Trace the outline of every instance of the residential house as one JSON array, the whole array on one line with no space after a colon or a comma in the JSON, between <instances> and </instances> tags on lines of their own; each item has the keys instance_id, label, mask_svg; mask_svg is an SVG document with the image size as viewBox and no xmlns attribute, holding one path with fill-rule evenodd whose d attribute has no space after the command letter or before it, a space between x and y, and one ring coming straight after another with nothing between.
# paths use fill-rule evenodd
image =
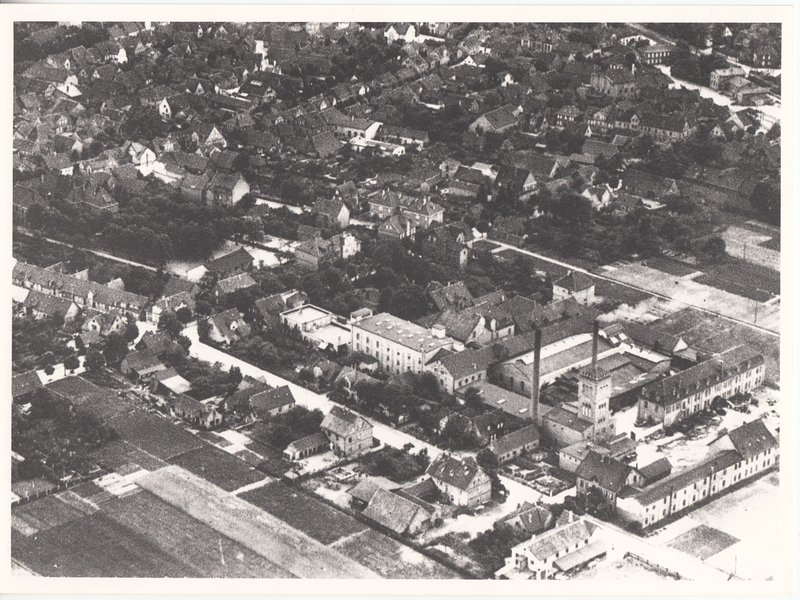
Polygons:
<instances>
[{"instance_id":1,"label":"residential house","mask_svg":"<svg viewBox=\"0 0 800 600\"><path fill-rule=\"evenodd\" d=\"M73 321L77 316L80 310L76 303L68 299L43 293L35 290L30 290L27 294L25 299L22 303L24 314L38 318L50 318L55 320L62 324Z\"/></svg>"},{"instance_id":2,"label":"residential house","mask_svg":"<svg viewBox=\"0 0 800 600\"><path fill-rule=\"evenodd\" d=\"M440 454L428 467L427 474L433 481L443 498L455 505L469 509L474 509L487 502L491 499L491 481L489 477L477 464L474 459L470 458L460 460L447 454Z\"/></svg>"},{"instance_id":3,"label":"residential house","mask_svg":"<svg viewBox=\"0 0 800 600\"><path fill-rule=\"evenodd\" d=\"M337 456L350 457L361 453L372 448L373 441L372 436L372 424L361 416L335 404L325 417L320 427L328 438L332 448Z\"/></svg>"},{"instance_id":4,"label":"residential house","mask_svg":"<svg viewBox=\"0 0 800 600\"><path fill-rule=\"evenodd\" d=\"M232 308L208 317L209 330L208 335L210 340L224 344L229 345L238 340L247 337L250 333L250 326L243 320L242 316L237 309Z\"/></svg>"},{"instance_id":5,"label":"residential house","mask_svg":"<svg viewBox=\"0 0 800 600\"><path fill-rule=\"evenodd\" d=\"M479 350L471 349L466 349L459 352L452 352L446 349L439 352L430 362L425 365L425 371L432 373L436 376L442 389L451 394L457 394L471 387L481 390L486 380L488 368L495 360L490 348L484 348Z\"/></svg>"},{"instance_id":6,"label":"residential house","mask_svg":"<svg viewBox=\"0 0 800 600\"><path fill-rule=\"evenodd\" d=\"M377 487L362 514L368 519L400 535L414 536L432 527L435 519L436 512L434 507L428 503L409 495L404 495Z\"/></svg>"},{"instance_id":7,"label":"residential house","mask_svg":"<svg viewBox=\"0 0 800 600\"><path fill-rule=\"evenodd\" d=\"M537 189L538 185L537 181L533 174L527 169L505 164L500 166L492 188L493 196L493 200L504 197L513 202L529 200Z\"/></svg>"},{"instance_id":8,"label":"residential house","mask_svg":"<svg viewBox=\"0 0 800 600\"><path fill-rule=\"evenodd\" d=\"M235 251L224 255L212 260L205 264L207 271L215 274L222 279L246 272L250 270L255 260L253 256L247 252L248 251L241 247Z\"/></svg>"},{"instance_id":9,"label":"residential house","mask_svg":"<svg viewBox=\"0 0 800 600\"><path fill-rule=\"evenodd\" d=\"M603 496L609 506L615 507L617 498L625 486L632 486L641 485L644 480L643 476L634 468L609 456L590 450L576 471L576 488L579 496L586 496L592 490L598 490Z\"/></svg>"},{"instance_id":10,"label":"residential house","mask_svg":"<svg viewBox=\"0 0 800 600\"><path fill-rule=\"evenodd\" d=\"M276 293L266 297L260 298L254 302L255 315L257 320L261 323L266 325L273 324L280 322L280 314L284 312L304 305L308 303L308 297L304 292L300 292L296 290L288 290L288 291Z\"/></svg>"},{"instance_id":11,"label":"residential house","mask_svg":"<svg viewBox=\"0 0 800 600\"><path fill-rule=\"evenodd\" d=\"M142 351L136 351L128 353L121 361L120 370L122 374L134 379L141 379L155 372L166 369L165 365L161 361L156 354L147 350Z\"/></svg>"},{"instance_id":12,"label":"residential house","mask_svg":"<svg viewBox=\"0 0 800 600\"><path fill-rule=\"evenodd\" d=\"M359 253L361 248L360 240L350 233L345 232L326 239L315 237L300 243L295 249L295 258L300 266L317 271L323 265L349 258Z\"/></svg>"},{"instance_id":13,"label":"residential house","mask_svg":"<svg viewBox=\"0 0 800 600\"><path fill-rule=\"evenodd\" d=\"M415 237L417 229L416 223L401 214L394 214L384 221L378 228L378 236L385 239L392 239L397 240Z\"/></svg>"},{"instance_id":14,"label":"residential house","mask_svg":"<svg viewBox=\"0 0 800 600\"><path fill-rule=\"evenodd\" d=\"M191 424L206 430L211 429L222 424L224 417L213 405L203 403L185 394L180 394L171 400L172 409L176 416L182 418Z\"/></svg>"},{"instance_id":15,"label":"residential house","mask_svg":"<svg viewBox=\"0 0 800 600\"><path fill-rule=\"evenodd\" d=\"M253 290L257 288L258 284L249 273L241 273L230 277L218 280L212 289L212 293L216 299L225 298L233 293L249 290Z\"/></svg>"},{"instance_id":16,"label":"residential house","mask_svg":"<svg viewBox=\"0 0 800 600\"><path fill-rule=\"evenodd\" d=\"M321 199L314 203L313 211L316 215L319 222L320 226L332 228L343 229L349 225L350 221L350 210L343 200L334 198L335 199Z\"/></svg>"},{"instance_id":17,"label":"residential house","mask_svg":"<svg viewBox=\"0 0 800 600\"><path fill-rule=\"evenodd\" d=\"M586 306L593 304L595 292L595 284L593 279L587 275L574 271L569 271L566 275L557 280L553 284L553 301L559 301L572 297L580 304Z\"/></svg>"},{"instance_id":18,"label":"residential house","mask_svg":"<svg viewBox=\"0 0 800 600\"><path fill-rule=\"evenodd\" d=\"M602 72L593 72L591 76L590 84L593 89L601 94L607 95L613 98L632 98L638 93L636 82L632 73L625 69L619 68L617 69L608 69Z\"/></svg>"},{"instance_id":19,"label":"residential house","mask_svg":"<svg viewBox=\"0 0 800 600\"><path fill-rule=\"evenodd\" d=\"M249 401L251 409L258 418L264 419L288 412L295 407L296 402L289 386L285 385L280 387L262 391L255 394L250 397Z\"/></svg>"},{"instance_id":20,"label":"residential house","mask_svg":"<svg viewBox=\"0 0 800 600\"><path fill-rule=\"evenodd\" d=\"M496 521L494 526L496 527L504 525L509 526L530 536L535 536L540 534L553 526L554 520L552 512L545 505L536 505L526 501L512 512Z\"/></svg>"},{"instance_id":21,"label":"residential house","mask_svg":"<svg viewBox=\"0 0 800 600\"><path fill-rule=\"evenodd\" d=\"M517 545L511 550L511 556L505 559L505 566L494 575L499 579L516 579L520 578L539 580L552 579L557 572L567 572L606 553L606 547L596 539L597 526L583 518L575 520L567 522Z\"/></svg>"},{"instance_id":22,"label":"residential house","mask_svg":"<svg viewBox=\"0 0 800 600\"><path fill-rule=\"evenodd\" d=\"M652 44L639 50L639 53L643 62L648 65L654 65L669 64L673 56L677 52L677 47L671 44Z\"/></svg>"},{"instance_id":23,"label":"residential house","mask_svg":"<svg viewBox=\"0 0 800 600\"><path fill-rule=\"evenodd\" d=\"M489 450L495 455L500 465L513 460L521 456L524 456L539 448L539 433L537 425L531 424L505 435L501 436L494 440L489 445Z\"/></svg>"},{"instance_id":24,"label":"residential house","mask_svg":"<svg viewBox=\"0 0 800 600\"><path fill-rule=\"evenodd\" d=\"M231 206L239 202L245 195L250 193L250 185L240 173L224 173L218 170L211 178L208 184L206 192L206 197L208 201L218 205L224 205Z\"/></svg>"},{"instance_id":25,"label":"residential house","mask_svg":"<svg viewBox=\"0 0 800 600\"><path fill-rule=\"evenodd\" d=\"M477 134L494 133L501 133L509 130L519 125L518 115L519 111L510 105L505 105L487 112L480 116L469 126L469 130Z\"/></svg>"}]
</instances>

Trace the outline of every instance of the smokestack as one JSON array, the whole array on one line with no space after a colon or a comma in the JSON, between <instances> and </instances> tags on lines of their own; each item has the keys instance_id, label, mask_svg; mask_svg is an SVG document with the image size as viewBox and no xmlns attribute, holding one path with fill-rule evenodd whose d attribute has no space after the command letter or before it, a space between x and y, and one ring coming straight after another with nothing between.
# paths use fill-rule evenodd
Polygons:
<instances>
[{"instance_id":1,"label":"smokestack","mask_svg":"<svg viewBox=\"0 0 800 600\"><path fill-rule=\"evenodd\" d=\"M535 331L534 344L534 354L532 379L531 402L530 413L535 424L539 425L539 405L540 383L540 369L542 336L541 329L537 328Z\"/></svg>"},{"instance_id":2,"label":"smokestack","mask_svg":"<svg viewBox=\"0 0 800 600\"><path fill-rule=\"evenodd\" d=\"M598 355L599 337L599 321L595 319L593 326L593 332L592 355L592 368L596 373Z\"/></svg>"}]
</instances>

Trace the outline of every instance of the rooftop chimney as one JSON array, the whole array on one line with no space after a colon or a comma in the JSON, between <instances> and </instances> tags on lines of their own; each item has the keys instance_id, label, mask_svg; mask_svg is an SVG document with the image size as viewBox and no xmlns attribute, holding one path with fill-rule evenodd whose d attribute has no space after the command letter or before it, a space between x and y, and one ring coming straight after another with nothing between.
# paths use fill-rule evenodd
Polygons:
<instances>
[{"instance_id":1,"label":"rooftop chimney","mask_svg":"<svg viewBox=\"0 0 800 600\"><path fill-rule=\"evenodd\" d=\"M593 326L593 332L592 355L592 370L596 372L598 355L599 335L599 321L595 319Z\"/></svg>"},{"instance_id":2,"label":"rooftop chimney","mask_svg":"<svg viewBox=\"0 0 800 600\"><path fill-rule=\"evenodd\" d=\"M531 402L530 413L535 424L539 425L539 405L540 383L540 372L541 352L542 336L541 329L537 328L535 331L534 344L534 352L531 396Z\"/></svg>"}]
</instances>

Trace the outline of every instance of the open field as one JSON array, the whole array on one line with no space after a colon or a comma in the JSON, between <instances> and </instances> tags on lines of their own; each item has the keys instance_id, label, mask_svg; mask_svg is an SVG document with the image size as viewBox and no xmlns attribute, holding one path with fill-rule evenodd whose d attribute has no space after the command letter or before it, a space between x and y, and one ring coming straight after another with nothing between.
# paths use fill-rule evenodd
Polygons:
<instances>
[{"instance_id":1,"label":"open field","mask_svg":"<svg viewBox=\"0 0 800 600\"><path fill-rule=\"evenodd\" d=\"M694 279L695 282L729 292L757 302L765 302L774 296L768 292L753 287L745 283L741 283L733 280L710 274L705 274Z\"/></svg>"},{"instance_id":2,"label":"open field","mask_svg":"<svg viewBox=\"0 0 800 600\"><path fill-rule=\"evenodd\" d=\"M284 578L291 577L291 573L245 547L224 536L147 492L139 492L110 502L103 508L115 522L153 542L158 548L185 565L188 570L198 573L201 577L228 577L239 578L258 577L269 578L273 577Z\"/></svg>"},{"instance_id":3,"label":"open field","mask_svg":"<svg viewBox=\"0 0 800 600\"><path fill-rule=\"evenodd\" d=\"M568 580L623 581L630 583L654 583L673 579L629 557L621 557L614 559L607 559L595 561L585 568L570 576Z\"/></svg>"},{"instance_id":4,"label":"open field","mask_svg":"<svg viewBox=\"0 0 800 600\"><path fill-rule=\"evenodd\" d=\"M645 264L650 267L676 277L683 277L691 274L701 269L693 267L668 258L658 257L650 258L645 261Z\"/></svg>"},{"instance_id":5,"label":"open field","mask_svg":"<svg viewBox=\"0 0 800 600\"><path fill-rule=\"evenodd\" d=\"M700 525L680 535L667 544L671 547L698 557L704 560L720 552L726 548L738 542L737 538L717 529L703 525Z\"/></svg>"},{"instance_id":6,"label":"open field","mask_svg":"<svg viewBox=\"0 0 800 600\"><path fill-rule=\"evenodd\" d=\"M692 521L716 528L738 538L739 542L710 557L706 562L724 571L733 572L746 579L769 579L781 570L780 561L775 559L776 542L781 536L788 535L788 531L781 517L783 513L778 496L779 474L774 471L729 494L720 497L690 514ZM783 555L780 560L788 558Z\"/></svg>"},{"instance_id":7,"label":"open field","mask_svg":"<svg viewBox=\"0 0 800 600\"><path fill-rule=\"evenodd\" d=\"M685 278L667 277L661 271L639 264L628 264L616 268L610 275L618 280L661 295L670 297L678 301L748 323L755 323L761 327L778 332L780 320L780 304L765 305L738 295Z\"/></svg>"},{"instance_id":8,"label":"open field","mask_svg":"<svg viewBox=\"0 0 800 600\"><path fill-rule=\"evenodd\" d=\"M348 515L331 507L323 502L296 490L281 482L274 482L264 486L244 493L239 496L324 544L330 544L342 538L367 529L367 526Z\"/></svg>"},{"instance_id":9,"label":"open field","mask_svg":"<svg viewBox=\"0 0 800 600\"><path fill-rule=\"evenodd\" d=\"M144 536L134 533L102 512L98 512L62 524L28 537L12 529L11 549L13 558L40 575L51 576L95 577L174 577L201 576L196 571L190 570L177 560L161 550Z\"/></svg>"},{"instance_id":10,"label":"open field","mask_svg":"<svg viewBox=\"0 0 800 600\"><path fill-rule=\"evenodd\" d=\"M179 427L158 416L142 411L137 411L130 414L123 415L110 421L109 425L119 433L121 438L131 443L163 460L167 460L190 450L202 447L205 443Z\"/></svg>"},{"instance_id":11,"label":"open field","mask_svg":"<svg viewBox=\"0 0 800 600\"><path fill-rule=\"evenodd\" d=\"M702 271L707 274L767 293L773 296L780 294L780 272L743 261L730 260L717 264L703 266Z\"/></svg>"},{"instance_id":12,"label":"open field","mask_svg":"<svg viewBox=\"0 0 800 600\"><path fill-rule=\"evenodd\" d=\"M286 524L268 513L237 497L227 494L219 488L176 466L172 465L144 476L136 484L222 534L236 541L296 576L303 578L375 578L378 574Z\"/></svg>"},{"instance_id":13,"label":"open field","mask_svg":"<svg viewBox=\"0 0 800 600\"><path fill-rule=\"evenodd\" d=\"M32 534L45 531L80 519L88 513L62 500L60 494L48 496L44 498L15 508L13 512L14 519L20 528L24 528Z\"/></svg>"},{"instance_id":14,"label":"open field","mask_svg":"<svg viewBox=\"0 0 800 600\"><path fill-rule=\"evenodd\" d=\"M768 233L757 232L750 228L731 226L720 236L726 241L726 252L730 255L776 271L780 269L780 251L764 245L774 237Z\"/></svg>"},{"instance_id":15,"label":"open field","mask_svg":"<svg viewBox=\"0 0 800 600\"><path fill-rule=\"evenodd\" d=\"M404 579L409 578L442 579L458 578L458 574L418 552L372 529L365 531L347 538L335 544L340 551L356 561L379 573L384 577Z\"/></svg>"},{"instance_id":16,"label":"open field","mask_svg":"<svg viewBox=\"0 0 800 600\"><path fill-rule=\"evenodd\" d=\"M226 491L232 491L249 484L265 479L266 475L254 469L245 462L226 452L210 445L205 445L197 449L189 451L172 458L170 462L187 470L218 486Z\"/></svg>"}]
</instances>

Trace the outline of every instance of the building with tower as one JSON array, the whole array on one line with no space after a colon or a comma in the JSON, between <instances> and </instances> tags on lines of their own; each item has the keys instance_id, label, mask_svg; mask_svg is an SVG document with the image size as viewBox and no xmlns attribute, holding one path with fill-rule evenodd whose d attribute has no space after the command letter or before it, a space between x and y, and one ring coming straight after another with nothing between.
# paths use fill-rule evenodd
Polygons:
<instances>
[{"instance_id":1,"label":"building with tower","mask_svg":"<svg viewBox=\"0 0 800 600\"><path fill-rule=\"evenodd\" d=\"M610 403L612 388L612 379L610 374L598 364L599 324L595 321L593 330L591 363L579 371L577 402L565 402L549 411L541 417L541 425L543 434L555 447L562 448L581 442L598 442L614 437L615 427L610 410Z\"/></svg>"}]
</instances>

